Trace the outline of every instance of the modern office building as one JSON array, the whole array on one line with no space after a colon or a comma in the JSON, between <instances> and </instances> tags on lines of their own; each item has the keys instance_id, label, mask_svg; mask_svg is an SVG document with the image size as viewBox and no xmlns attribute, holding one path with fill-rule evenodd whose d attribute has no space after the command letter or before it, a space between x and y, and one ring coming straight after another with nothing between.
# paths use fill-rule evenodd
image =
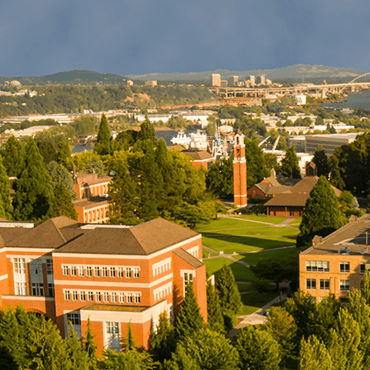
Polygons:
<instances>
[{"instance_id":1,"label":"modern office building","mask_svg":"<svg viewBox=\"0 0 370 370\"><path fill-rule=\"evenodd\" d=\"M335 149L343 145L347 145L356 140L357 136L363 133L350 133L346 134L338 134L316 135L306 135L305 138L306 144L305 152L312 154L314 153L318 146L322 146L326 154L330 156L334 153Z\"/></svg>"},{"instance_id":2,"label":"modern office building","mask_svg":"<svg viewBox=\"0 0 370 370\"><path fill-rule=\"evenodd\" d=\"M364 275L370 268L370 237L369 233L370 225L370 215L366 214L359 219L355 216L351 216L349 223L333 233L324 238L317 236L313 239L313 246L300 253L299 260L300 282L300 289L311 294L315 299L317 304L331 293L334 293L335 297L345 301L348 297L348 293L354 289L360 289L364 279Z\"/></svg>"},{"instance_id":3,"label":"modern office building","mask_svg":"<svg viewBox=\"0 0 370 370\"><path fill-rule=\"evenodd\" d=\"M221 75L219 74L212 74L211 77L211 85L214 86L219 86L217 87L221 86Z\"/></svg>"},{"instance_id":4,"label":"modern office building","mask_svg":"<svg viewBox=\"0 0 370 370\"><path fill-rule=\"evenodd\" d=\"M25 223L0 222L0 304L2 308L22 304L27 311L43 314L55 322L62 335L66 335L68 331L67 321L70 320L79 337L84 337L89 318L98 348L99 354L105 347L120 351L130 323L136 343L140 346L147 347L151 328L157 324L159 315L165 311L171 319L185 292L186 285L192 282L202 316L207 320L205 265L201 262L202 252L202 243L200 234L160 218L135 226L82 224L62 216L47 221L41 224Z\"/></svg>"},{"instance_id":5,"label":"modern office building","mask_svg":"<svg viewBox=\"0 0 370 370\"><path fill-rule=\"evenodd\" d=\"M231 76L229 79L229 86L238 86L238 81L239 77L237 76Z\"/></svg>"}]
</instances>

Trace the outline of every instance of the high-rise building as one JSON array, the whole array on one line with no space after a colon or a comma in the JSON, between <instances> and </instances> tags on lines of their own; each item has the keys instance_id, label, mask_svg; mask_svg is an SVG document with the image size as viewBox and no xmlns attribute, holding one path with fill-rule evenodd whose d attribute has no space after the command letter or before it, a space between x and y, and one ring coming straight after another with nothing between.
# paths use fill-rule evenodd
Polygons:
<instances>
[{"instance_id":1,"label":"high-rise building","mask_svg":"<svg viewBox=\"0 0 370 370\"><path fill-rule=\"evenodd\" d=\"M250 82L252 86L256 84L255 76L254 75L250 75L249 78L250 78Z\"/></svg>"},{"instance_id":2,"label":"high-rise building","mask_svg":"<svg viewBox=\"0 0 370 370\"><path fill-rule=\"evenodd\" d=\"M231 76L229 79L229 86L237 86L238 84L238 78L240 77L236 76Z\"/></svg>"},{"instance_id":3,"label":"high-rise building","mask_svg":"<svg viewBox=\"0 0 370 370\"><path fill-rule=\"evenodd\" d=\"M211 82L212 86L216 86L217 87L221 86L221 75L219 74L212 74L211 77Z\"/></svg>"},{"instance_id":4,"label":"high-rise building","mask_svg":"<svg viewBox=\"0 0 370 370\"><path fill-rule=\"evenodd\" d=\"M234 204L239 208L245 207L247 204L247 174L245 153L244 136L243 134L235 134L234 153L233 167L234 185Z\"/></svg>"},{"instance_id":5,"label":"high-rise building","mask_svg":"<svg viewBox=\"0 0 370 370\"><path fill-rule=\"evenodd\" d=\"M265 85L266 84L266 80L265 75L261 75L260 78L260 83L261 85Z\"/></svg>"}]
</instances>

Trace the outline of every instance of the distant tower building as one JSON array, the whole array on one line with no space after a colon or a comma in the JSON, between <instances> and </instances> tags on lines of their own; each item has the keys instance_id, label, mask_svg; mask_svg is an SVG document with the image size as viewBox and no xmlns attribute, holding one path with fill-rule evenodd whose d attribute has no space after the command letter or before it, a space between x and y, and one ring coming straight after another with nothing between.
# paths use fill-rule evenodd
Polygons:
<instances>
[{"instance_id":1,"label":"distant tower building","mask_svg":"<svg viewBox=\"0 0 370 370\"><path fill-rule=\"evenodd\" d=\"M211 82L212 86L221 86L221 75L219 74L212 74L211 77Z\"/></svg>"},{"instance_id":2,"label":"distant tower building","mask_svg":"<svg viewBox=\"0 0 370 370\"><path fill-rule=\"evenodd\" d=\"M236 134L234 140L235 140L234 147L233 173L234 181L234 201L235 205L239 208L245 207L247 204L247 174L245 153L244 136L243 134Z\"/></svg>"},{"instance_id":3,"label":"distant tower building","mask_svg":"<svg viewBox=\"0 0 370 370\"><path fill-rule=\"evenodd\" d=\"M260 83L261 85L265 85L266 84L266 80L265 75L261 75L260 78Z\"/></svg>"},{"instance_id":4,"label":"distant tower building","mask_svg":"<svg viewBox=\"0 0 370 370\"><path fill-rule=\"evenodd\" d=\"M238 76L231 76L229 79L229 86L237 86L238 84Z\"/></svg>"},{"instance_id":5,"label":"distant tower building","mask_svg":"<svg viewBox=\"0 0 370 370\"><path fill-rule=\"evenodd\" d=\"M254 75L250 75L250 82L252 86L256 84L255 76Z\"/></svg>"}]
</instances>

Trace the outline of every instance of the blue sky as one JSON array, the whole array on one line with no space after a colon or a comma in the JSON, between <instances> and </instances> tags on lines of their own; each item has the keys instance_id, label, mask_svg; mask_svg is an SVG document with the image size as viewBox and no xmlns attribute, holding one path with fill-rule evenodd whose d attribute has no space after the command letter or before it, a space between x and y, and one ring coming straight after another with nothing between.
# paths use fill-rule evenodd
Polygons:
<instances>
[{"instance_id":1,"label":"blue sky","mask_svg":"<svg viewBox=\"0 0 370 370\"><path fill-rule=\"evenodd\" d=\"M255 69L267 69L284 67L296 64L318 64L336 67L350 67L369 72L370 50L369 46L370 24L370 0L364 0L196 0L62 0L19 0L7 1L3 0L0 9L0 76L39 76L68 70L83 69L104 73L114 73L119 75L164 72L194 72L224 69L243 71Z\"/></svg>"}]
</instances>

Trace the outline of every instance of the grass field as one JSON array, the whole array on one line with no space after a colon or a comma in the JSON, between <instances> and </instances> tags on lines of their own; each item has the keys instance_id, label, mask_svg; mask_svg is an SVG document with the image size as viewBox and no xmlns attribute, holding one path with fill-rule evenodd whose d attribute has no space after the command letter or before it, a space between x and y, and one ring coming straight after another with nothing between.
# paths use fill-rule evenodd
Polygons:
<instances>
[{"instance_id":1,"label":"grass field","mask_svg":"<svg viewBox=\"0 0 370 370\"><path fill-rule=\"evenodd\" d=\"M294 240L282 237L274 238L252 237L244 236L222 235L211 235L203 234L202 240L204 246L220 251L222 251L226 254L232 254L233 252L242 253L259 250L276 248L295 244Z\"/></svg>"},{"instance_id":2,"label":"grass field","mask_svg":"<svg viewBox=\"0 0 370 370\"><path fill-rule=\"evenodd\" d=\"M206 266L207 274L214 274L217 280L219 270L225 265L229 265L233 272L236 281L253 281L255 278L254 274L250 270L250 269L236 262L234 262L229 259L222 257L218 257L220 258L204 259L203 262Z\"/></svg>"},{"instance_id":3,"label":"grass field","mask_svg":"<svg viewBox=\"0 0 370 370\"><path fill-rule=\"evenodd\" d=\"M252 287L251 284L242 283L238 283L237 285L239 292L245 292L250 291Z\"/></svg>"},{"instance_id":4,"label":"grass field","mask_svg":"<svg viewBox=\"0 0 370 370\"><path fill-rule=\"evenodd\" d=\"M264 227L259 226L255 227L250 227L241 229L237 229L218 231L213 231L216 233L232 235L258 235L256 234L267 236L296 236L299 232L299 228L289 227L270 227L268 226Z\"/></svg>"},{"instance_id":5,"label":"grass field","mask_svg":"<svg viewBox=\"0 0 370 370\"><path fill-rule=\"evenodd\" d=\"M296 248L289 248L285 249L282 249L270 251L255 253L251 253L244 255L235 255L234 257L243 261L247 263L252 266L257 264L258 261L262 259L273 259L277 261L283 261L289 258L296 256L298 256L299 252Z\"/></svg>"},{"instance_id":6,"label":"grass field","mask_svg":"<svg viewBox=\"0 0 370 370\"><path fill-rule=\"evenodd\" d=\"M258 224L251 222L226 218L219 218L216 220L212 220L207 224L205 224L199 225L196 229L197 232L207 232L217 230L231 229L240 228L253 227L258 226Z\"/></svg>"},{"instance_id":7,"label":"grass field","mask_svg":"<svg viewBox=\"0 0 370 370\"><path fill-rule=\"evenodd\" d=\"M277 297L277 293L265 293L251 292L253 293L242 294L241 297L244 306L243 307L240 313L242 315L248 315L254 313L255 311L263 306L272 300Z\"/></svg>"},{"instance_id":8,"label":"grass field","mask_svg":"<svg viewBox=\"0 0 370 370\"><path fill-rule=\"evenodd\" d=\"M300 223L301 225L302 220L301 216L300 218L298 218L294 220L291 222L290 221L290 225L294 226L299 227Z\"/></svg>"},{"instance_id":9,"label":"grass field","mask_svg":"<svg viewBox=\"0 0 370 370\"><path fill-rule=\"evenodd\" d=\"M238 217L249 220L265 222L273 224L278 224L286 220L286 218L282 217L273 217L265 216L247 215L239 215L235 216Z\"/></svg>"}]
</instances>

